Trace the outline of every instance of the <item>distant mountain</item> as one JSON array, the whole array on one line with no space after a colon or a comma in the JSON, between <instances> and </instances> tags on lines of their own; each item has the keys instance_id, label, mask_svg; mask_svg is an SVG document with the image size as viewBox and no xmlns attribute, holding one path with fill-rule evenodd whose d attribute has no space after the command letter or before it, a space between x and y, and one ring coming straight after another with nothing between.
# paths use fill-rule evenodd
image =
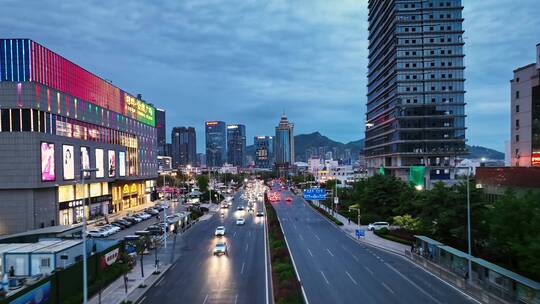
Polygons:
<instances>
[{"instance_id":1,"label":"distant mountain","mask_svg":"<svg viewBox=\"0 0 540 304\"><path fill-rule=\"evenodd\" d=\"M324 153L337 149L338 155L342 156L345 152L346 149L350 149L352 158L357 159L360 152L362 152L364 147L364 139L349 142L345 144L340 142L335 141L317 132L307 134L295 135L295 161L306 161L306 152L308 149L312 149L314 153L318 155L319 149L324 150ZM504 159L504 153L488 148L480 146L467 146L470 152L465 158L480 158L484 157L488 159L500 160ZM247 146L246 151L248 155L254 155L255 149L253 145Z\"/></svg>"},{"instance_id":2,"label":"distant mountain","mask_svg":"<svg viewBox=\"0 0 540 304\"><path fill-rule=\"evenodd\" d=\"M480 146L469 146L467 145L470 154L465 157L467 158L474 159L478 159L483 158L497 160L504 160L505 156L505 154L496 150Z\"/></svg>"}]
</instances>

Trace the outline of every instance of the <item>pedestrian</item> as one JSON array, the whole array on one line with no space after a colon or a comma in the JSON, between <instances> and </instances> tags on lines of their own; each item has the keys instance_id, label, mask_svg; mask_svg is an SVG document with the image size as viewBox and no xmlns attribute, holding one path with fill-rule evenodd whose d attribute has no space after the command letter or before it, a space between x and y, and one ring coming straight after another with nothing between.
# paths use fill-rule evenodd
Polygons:
<instances>
[{"instance_id":1,"label":"pedestrian","mask_svg":"<svg viewBox=\"0 0 540 304\"><path fill-rule=\"evenodd\" d=\"M9 270L9 277L14 277L15 275L15 271L13 266L11 266Z\"/></svg>"},{"instance_id":2,"label":"pedestrian","mask_svg":"<svg viewBox=\"0 0 540 304\"><path fill-rule=\"evenodd\" d=\"M352 223L351 222L350 218L348 218L348 224Z\"/></svg>"}]
</instances>

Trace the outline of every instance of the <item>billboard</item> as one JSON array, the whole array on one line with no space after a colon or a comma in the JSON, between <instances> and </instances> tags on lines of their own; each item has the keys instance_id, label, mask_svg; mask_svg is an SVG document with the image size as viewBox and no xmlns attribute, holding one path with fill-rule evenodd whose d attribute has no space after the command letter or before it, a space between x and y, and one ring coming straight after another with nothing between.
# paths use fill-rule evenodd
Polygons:
<instances>
[{"instance_id":1,"label":"billboard","mask_svg":"<svg viewBox=\"0 0 540 304\"><path fill-rule=\"evenodd\" d=\"M63 172L63 176L64 180L73 180L74 178L74 147L71 145L62 145L62 156Z\"/></svg>"},{"instance_id":2,"label":"billboard","mask_svg":"<svg viewBox=\"0 0 540 304\"><path fill-rule=\"evenodd\" d=\"M115 151L113 150L108 150L108 176L111 177L115 177L116 175L116 160Z\"/></svg>"},{"instance_id":3,"label":"billboard","mask_svg":"<svg viewBox=\"0 0 540 304\"><path fill-rule=\"evenodd\" d=\"M81 147L80 150L80 163L81 169L89 169L90 167L90 159L89 148L87 147ZM84 172L84 176L85 178L89 178L91 174L89 173L91 172Z\"/></svg>"},{"instance_id":4,"label":"billboard","mask_svg":"<svg viewBox=\"0 0 540 304\"><path fill-rule=\"evenodd\" d=\"M308 189L304 189L303 194L305 200L324 200L326 197L326 189L322 188L312 188Z\"/></svg>"},{"instance_id":5,"label":"billboard","mask_svg":"<svg viewBox=\"0 0 540 304\"><path fill-rule=\"evenodd\" d=\"M119 172L119 176L123 176L122 177L126 175L126 166L125 153L124 151L120 151L119 153L118 162Z\"/></svg>"},{"instance_id":6,"label":"billboard","mask_svg":"<svg viewBox=\"0 0 540 304\"><path fill-rule=\"evenodd\" d=\"M54 143L41 142L41 181L55 181L55 148Z\"/></svg>"},{"instance_id":7,"label":"billboard","mask_svg":"<svg viewBox=\"0 0 540 304\"><path fill-rule=\"evenodd\" d=\"M96 167L97 171L96 172L96 178L103 178L104 176L104 153L103 149L96 149L95 151Z\"/></svg>"},{"instance_id":8,"label":"billboard","mask_svg":"<svg viewBox=\"0 0 540 304\"><path fill-rule=\"evenodd\" d=\"M145 123L153 127L155 126L155 108L147 104L141 100L134 97L124 92L124 108L125 106L124 113L125 115L144 123Z\"/></svg>"}]
</instances>

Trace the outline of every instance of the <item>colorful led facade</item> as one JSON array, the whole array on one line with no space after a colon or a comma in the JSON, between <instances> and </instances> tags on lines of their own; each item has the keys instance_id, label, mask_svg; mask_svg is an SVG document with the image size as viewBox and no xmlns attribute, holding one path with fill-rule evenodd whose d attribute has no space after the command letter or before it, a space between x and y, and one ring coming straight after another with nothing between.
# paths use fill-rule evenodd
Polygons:
<instances>
[{"instance_id":1,"label":"colorful led facade","mask_svg":"<svg viewBox=\"0 0 540 304\"><path fill-rule=\"evenodd\" d=\"M28 39L0 39L0 81L22 82L31 81L47 86L98 106L124 115L155 127L155 108L134 97L108 82L35 42Z\"/></svg>"}]
</instances>

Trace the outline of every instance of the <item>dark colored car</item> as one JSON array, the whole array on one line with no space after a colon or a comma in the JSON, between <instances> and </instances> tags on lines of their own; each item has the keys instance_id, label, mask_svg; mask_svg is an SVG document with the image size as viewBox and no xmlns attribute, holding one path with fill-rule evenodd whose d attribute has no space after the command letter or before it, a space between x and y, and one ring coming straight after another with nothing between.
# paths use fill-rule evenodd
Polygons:
<instances>
[{"instance_id":1,"label":"dark colored car","mask_svg":"<svg viewBox=\"0 0 540 304\"><path fill-rule=\"evenodd\" d=\"M122 229L124 229L128 227L128 226L123 223L118 221L115 221L110 224L117 227L118 227Z\"/></svg>"},{"instance_id":2,"label":"dark colored car","mask_svg":"<svg viewBox=\"0 0 540 304\"><path fill-rule=\"evenodd\" d=\"M158 209L152 208L148 208L144 210L144 212L149 214L152 215L158 215L160 211L156 210Z\"/></svg>"},{"instance_id":3,"label":"dark colored car","mask_svg":"<svg viewBox=\"0 0 540 304\"><path fill-rule=\"evenodd\" d=\"M140 221L136 221L138 220L133 217L127 216L122 219L125 220L131 223L132 225L137 223Z\"/></svg>"}]
</instances>

